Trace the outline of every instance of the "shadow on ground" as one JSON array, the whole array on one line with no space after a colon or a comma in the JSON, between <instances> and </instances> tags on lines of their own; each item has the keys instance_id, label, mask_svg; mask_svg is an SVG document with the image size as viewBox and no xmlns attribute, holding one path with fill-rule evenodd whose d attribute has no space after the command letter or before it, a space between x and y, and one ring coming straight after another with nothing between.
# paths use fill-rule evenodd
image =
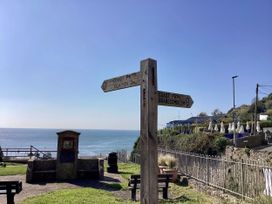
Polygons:
<instances>
[{"instance_id":1,"label":"shadow on ground","mask_svg":"<svg viewBox=\"0 0 272 204\"><path fill-rule=\"evenodd\" d=\"M122 187L120 184L120 180L113 178L105 176L103 179L97 180L77 180L79 179L71 180L62 180L64 181L57 180L48 180L44 182L42 182L30 183L33 185L45 185L49 183L67 183L80 187L88 187L100 189L110 191L116 191L121 189Z\"/></svg>"}]
</instances>

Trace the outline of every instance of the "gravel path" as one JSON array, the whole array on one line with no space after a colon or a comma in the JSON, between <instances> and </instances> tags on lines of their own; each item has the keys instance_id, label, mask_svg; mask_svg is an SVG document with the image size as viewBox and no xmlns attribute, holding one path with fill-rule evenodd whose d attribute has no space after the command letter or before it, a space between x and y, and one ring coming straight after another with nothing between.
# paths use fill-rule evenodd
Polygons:
<instances>
[{"instance_id":1,"label":"gravel path","mask_svg":"<svg viewBox=\"0 0 272 204\"><path fill-rule=\"evenodd\" d=\"M74 188L91 187L105 190L110 191L117 196L122 198L123 199L129 199L130 197L130 192L128 191L120 191L110 187L111 186L105 185L108 183L116 183L116 184L120 183L123 179L119 174L110 174L105 172L105 176L103 180L76 180L72 182L65 182L45 183L33 184L29 184L25 182L25 175L4 176L0 176L0 181L11 180L18 180L22 181L23 185L23 189L20 193L15 195L15 203L19 203L25 199L29 197L31 197L39 195L60 189L70 188ZM6 195L0 195L0 203L6 203Z\"/></svg>"}]
</instances>

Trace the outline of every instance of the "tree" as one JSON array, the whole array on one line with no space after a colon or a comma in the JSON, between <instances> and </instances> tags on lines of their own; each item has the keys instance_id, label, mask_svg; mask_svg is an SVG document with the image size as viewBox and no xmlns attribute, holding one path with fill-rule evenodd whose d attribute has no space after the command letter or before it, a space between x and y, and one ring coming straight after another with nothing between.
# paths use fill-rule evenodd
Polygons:
<instances>
[{"instance_id":1,"label":"tree","mask_svg":"<svg viewBox=\"0 0 272 204\"><path fill-rule=\"evenodd\" d=\"M257 104L257 113L262 113L266 111L266 109L265 105L263 101L258 101ZM249 111L250 113L255 112L255 103L254 103L250 106Z\"/></svg>"},{"instance_id":2,"label":"tree","mask_svg":"<svg viewBox=\"0 0 272 204\"><path fill-rule=\"evenodd\" d=\"M198 115L198 116L203 117L203 116L207 116L207 113L205 112L200 112Z\"/></svg>"},{"instance_id":3,"label":"tree","mask_svg":"<svg viewBox=\"0 0 272 204\"><path fill-rule=\"evenodd\" d=\"M216 109L211 113L213 117L214 116L221 115L224 113L218 109Z\"/></svg>"}]
</instances>

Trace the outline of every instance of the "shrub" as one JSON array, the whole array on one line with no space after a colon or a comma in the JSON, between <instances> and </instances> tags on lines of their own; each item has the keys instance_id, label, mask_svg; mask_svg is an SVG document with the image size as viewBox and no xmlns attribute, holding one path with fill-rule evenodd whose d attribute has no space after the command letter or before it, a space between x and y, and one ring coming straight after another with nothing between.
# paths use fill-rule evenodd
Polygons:
<instances>
[{"instance_id":1,"label":"shrub","mask_svg":"<svg viewBox=\"0 0 272 204\"><path fill-rule=\"evenodd\" d=\"M167 166L167 167L171 169L175 167L176 165L176 158L173 156L169 154L167 154L163 157L165 157L165 163Z\"/></svg>"},{"instance_id":2,"label":"shrub","mask_svg":"<svg viewBox=\"0 0 272 204\"><path fill-rule=\"evenodd\" d=\"M217 152L224 152L226 147L229 143L229 140L227 138L220 136L221 137L216 137L214 140L214 148L215 148Z\"/></svg>"},{"instance_id":3,"label":"shrub","mask_svg":"<svg viewBox=\"0 0 272 204\"><path fill-rule=\"evenodd\" d=\"M198 153L202 154L217 155L223 153L225 150L226 146L230 144L230 140L224 137L224 135L219 133L205 133L201 132L192 134L180 134L173 130L172 133L170 129L166 128L166 129L161 130L158 135L158 143L159 147L169 149L180 151L184 151ZM132 152L133 153L139 153L140 146L139 143L139 137L135 144L134 143L134 148Z\"/></svg>"},{"instance_id":4,"label":"shrub","mask_svg":"<svg viewBox=\"0 0 272 204\"><path fill-rule=\"evenodd\" d=\"M158 159L158 164L161 166L166 166L166 164L165 155L161 154L159 154Z\"/></svg>"},{"instance_id":5,"label":"shrub","mask_svg":"<svg viewBox=\"0 0 272 204\"><path fill-rule=\"evenodd\" d=\"M272 127L272 121L270 120L266 120L268 121L262 121L261 120L260 125L262 128L267 127Z\"/></svg>"}]
</instances>

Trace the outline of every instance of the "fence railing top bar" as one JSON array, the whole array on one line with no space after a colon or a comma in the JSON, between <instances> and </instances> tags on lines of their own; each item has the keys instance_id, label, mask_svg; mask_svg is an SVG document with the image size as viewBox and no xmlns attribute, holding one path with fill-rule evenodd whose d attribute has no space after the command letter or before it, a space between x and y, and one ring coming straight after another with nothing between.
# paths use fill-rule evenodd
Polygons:
<instances>
[{"instance_id":1,"label":"fence railing top bar","mask_svg":"<svg viewBox=\"0 0 272 204\"><path fill-rule=\"evenodd\" d=\"M223 157L219 156L207 155L203 155L195 153L187 152L183 151L179 151L166 149L161 149L160 147L159 152L164 153L168 153L178 155L185 155L191 157L205 159L212 161L225 162L235 164L237 164L249 166L263 168L268 168L272 169L272 165L267 162L262 160L246 159L242 159L238 161Z\"/></svg>"},{"instance_id":2,"label":"fence railing top bar","mask_svg":"<svg viewBox=\"0 0 272 204\"><path fill-rule=\"evenodd\" d=\"M11 150L30 150L30 148L16 148L10 147L12 148L1 148L2 151Z\"/></svg>"}]
</instances>

